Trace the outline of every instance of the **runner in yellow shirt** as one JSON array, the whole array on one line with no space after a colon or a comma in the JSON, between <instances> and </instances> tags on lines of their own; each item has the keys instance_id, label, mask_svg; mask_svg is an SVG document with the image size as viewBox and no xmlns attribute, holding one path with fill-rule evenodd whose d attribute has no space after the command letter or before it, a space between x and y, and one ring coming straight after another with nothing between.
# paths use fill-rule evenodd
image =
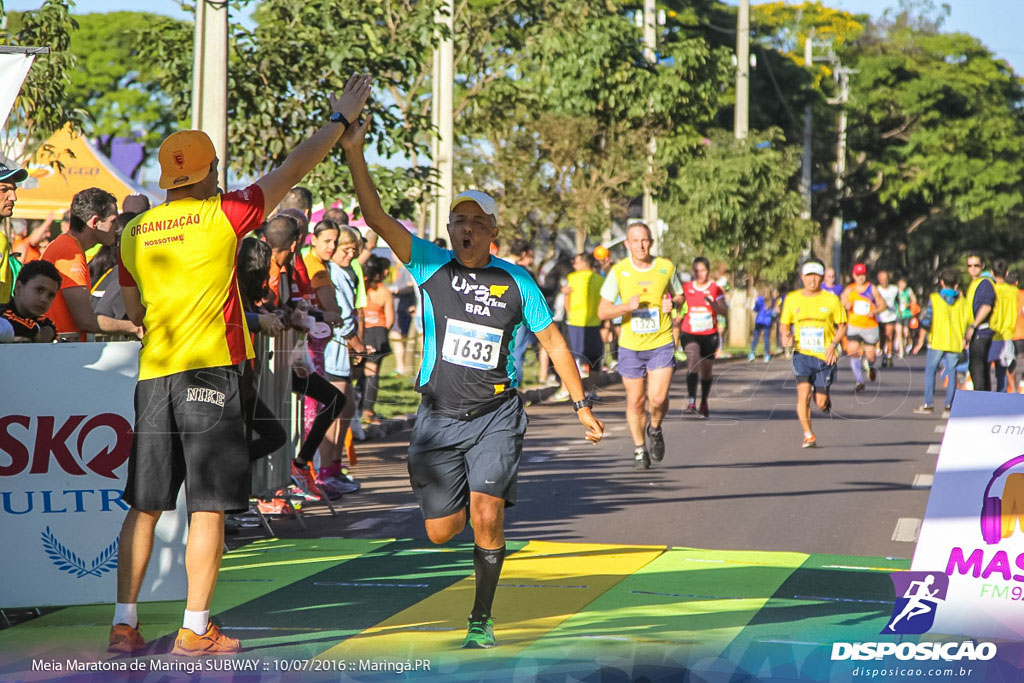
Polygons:
<instances>
[{"instance_id":1,"label":"runner in yellow shirt","mask_svg":"<svg viewBox=\"0 0 1024 683\"><path fill-rule=\"evenodd\" d=\"M797 382L797 415L804 432L802 448L816 448L816 440L811 428L810 405L812 393L818 407L828 415L832 406L828 389L835 380L838 351L847 328L847 314L838 297L820 288L824 275L824 265L820 260L810 258L802 267L803 290L789 293L785 300L780 320L782 331L783 345L788 348L794 347L793 364Z\"/></svg>"},{"instance_id":2,"label":"runner in yellow shirt","mask_svg":"<svg viewBox=\"0 0 1024 683\"><path fill-rule=\"evenodd\" d=\"M627 395L626 416L634 443L634 470L648 470L651 460L659 462L664 458L665 446L660 425L669 408L668 395L675 363L670 312L684 301L682 286L674 265L666 259L654 257L650 250L653 240L650 230L644 223L635 223L627 231L626 244L631 256L616 263L607 275L600 291L601 299L597 314L603 321L623 316L622 334L619 340L618 367ZM650 449L645 442L645 434L650 443ZM648 407L650 412L650 425L647 416ZM615 304L616 299L621 299L622 304Z\"/></svg>"},{"instance_id":3,"label":"runner in yellow shirt","mask_svg":"<svg viewBox=\"0 0 1024 683\"><path fill-rule=\"evenodd\" d=\"M587 366L589 374L585 382L585 387L591 400L596 399L596 391L603 368L604 344L601 335L602 321L598 315L598 310L601 298L600 292L605 278L597 271L598 266L595 258L588 251L575 255L573 262L574 272L567 274L567 284L561 289L565 295L568 338L570 349L582 374L583 366Z\"/></svg>"}]
</instances>

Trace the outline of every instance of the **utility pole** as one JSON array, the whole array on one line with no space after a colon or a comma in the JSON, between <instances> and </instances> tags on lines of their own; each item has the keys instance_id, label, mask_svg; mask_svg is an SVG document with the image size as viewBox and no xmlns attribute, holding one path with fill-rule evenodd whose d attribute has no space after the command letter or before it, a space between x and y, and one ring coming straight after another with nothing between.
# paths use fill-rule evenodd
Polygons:
<instances>
[{"instance_id":1,"label":"utility pole","mask_svg":"<svg viewBox=\"0 0 1024 683\"><path fill-rule=\"evenodd\" d=\"M453 177L454 161L453 157L454 55L452 35L454 9L452 0L447 0L436 16L436 23L447 27L447 36L442 36L439 44L434 50L433 73L432 123L438 133L432 143L433 160L437 174L438 187L434 190L431 206L429 231L431 240L443 233L448 221L449 210L453 195Z\"/></svg>"},{"instance_id":2,"label":"utility pole","mask_svg":"<svg viewBox=\"0 0 1024 683\"><path fill-rule=\"evenodd\" d=\"M748 133L749 125L749 71L750 67L749 34L750 0L740 0L737 19L737 41L736 54L737 64L735 92L736 101L734 112L734 131L736 139L745 139Z\"/></svg>"},{"instance_id":3,"label":"utility pole","mask_svg":"<svg viewBox=\"0 0 1024 683\"><path fill-rule=\"evenodd\" d=\"M749 0L740 0L737 17L735 105L734 112L734 132L736 140L744 140L748 137L749 123L749 82L750 60L749 44L750 30L749 26L750 4ZM729 301L728 324L728 344L736 346L746 346L749 340L750 316L748 309L748 288L752 291L753 283L748 281L747 288L733 286Z\"/></svg>"},{"instance_id":4,"label":"utility pole","mask_svg":"<svg viewBox=\"0 0 1024 683\"><path fill-rule=\"evenodd\" d=\"M652 65L656 63L657 37L655 0L644 0L643 13L644 56L647 62ZM642 208L642 220L651 230L653 234L657 234L658 228L658 209L657 204L652 195L649 182L645 182L644 186ZM653 175L654 157L657 147L656 139L652 135L648 142L647 169L648 176Z\"/></svg>"},{"instance_id":5,"label":"utility pole","mask_svg":"<svg viewBox=\"0 0 1024 683\"><path fill-rule=\"evenodd\" d=\"M842 202L845 192L846 155L847 147L847 114L845 108L849 95L849 75L856 72L840 65L834 70L840 86L840 93L837 100L832 101L840 105L838 124L838 137L835 170L835 186L838 204L832 223L832 236L833 266L839 278L841 260L841 247L843 235L843 222Z\"/></svg>"},{"instance_id":6,"label":"utility pole","mask_svg":"<svg viewBox=\"0 0 1024 683\"><path fill-rule=\"evenodd\" d=\"M227 112L228 91L227 79L228 57L228 3L214 0L198 0L196 5L192 103L192 128L205 131L211 138L219 160L218 183L222 189L227 190L226 178L228 161L227 139L228 135Z\"/></svg>"},{"instance_id":7,"label":"utility pole","mask_svg":"<svg viewBox=\"0 0 1024 683\"><path fill-rule=\"evenodd\" d=\"M810 219L812 211L812 108L810 104L805 107L804 118L803 153L802 164L801 189L804 200L804 207L801 217L805 219ZM804 51L805 67L812 75L813 59L813 46L814 30L813 26L805 39Z\"/></svg>"}]
</instances>

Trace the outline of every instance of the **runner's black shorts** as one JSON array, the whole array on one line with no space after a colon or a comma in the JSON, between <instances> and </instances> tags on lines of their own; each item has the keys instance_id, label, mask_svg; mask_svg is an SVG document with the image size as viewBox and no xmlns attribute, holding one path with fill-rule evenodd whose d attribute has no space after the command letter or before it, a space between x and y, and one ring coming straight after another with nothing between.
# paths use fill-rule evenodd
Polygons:
<instances>
[{"instance_id":1,"label":"runner's black shorts","mask_svg":"<svg viewBox=\"0 0 1024 683\"><path fill-rule=\"evenodd\" d=\"M229 366L191 370L163 377L138 381L135 393L135 425L127 478L123 499L138 510L174 510L180 486L185 483L187 511L246 511L250 492L250 467L239 386L241 375L240 366Z\"/></svg>"},{"instance_id":2,"label":"runner's black shorts","mask_svg":"<svg viewBox=\"0 0 1024 683\"><path fill-rule=\"evenodd\" d=\"M516 483L523 441L528 421L522 397L517 394L491 411L468 421L446 416L430 408L426 399L421 403L409 446L408 469L413 490L425 519L436 519L454 514L468 505L471 491L505 499L506 508L516 503Z\"/></svg>"},{"instance_id":3,"label":"runner's black shorts","mask_svg":"<svg viewBox=\"0 0 1024 683\"><path fill-rule=\"evenodd\" d=\"M387 328L383 327L370 327L364 329L363 338L362 340L365 345L374 347L375 351L374 353L366 357L366 361L377 364L381 362L383 358L392 352L389 342Z\"/></svg>"},{"instance_id":4,"label":"runner's black shorts","mask_svg":"<svg viewBox=\"0 0 1024 683\"><path fill-rule=\"evenodd\" d=\"M719 346L719 333L705 334L693 334L682 331L680 333L680 343L689 357L690 353L688 349L691 345L697 345L699 352L699 358L703 359L714 358Z\"/></svg>"}]
</instances>

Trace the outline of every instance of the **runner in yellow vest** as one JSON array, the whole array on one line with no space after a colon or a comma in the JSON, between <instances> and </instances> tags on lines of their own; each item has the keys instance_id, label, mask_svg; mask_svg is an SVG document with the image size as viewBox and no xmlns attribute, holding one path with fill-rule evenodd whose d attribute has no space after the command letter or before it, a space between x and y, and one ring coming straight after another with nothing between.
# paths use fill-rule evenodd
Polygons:
<instances>
[{"instance_id":1,"label":"runner in yellow vest","mask_svg":"<svg viewBox=\"0 0 1024 683\"><path fill-rule=\"evenodd\" d=\"M877 315L888 308L879 290L868 281L866 264L856 263L852 270L854 281L843 291L841 299L850 319L847 331L847 352L850 357L850 365L856 381L855 392L864 390L864 377L863 373L865 362L869 380L874 381L878 375L874 365L876 354L876 348L880 339Z\"/></svg>"},{"instance_id":2,"label":"runner in yellow vest","mask_svg":"<svg viewBox=\"0 0 1024 683\"><path fill-rule=\"evenodd\" d=\"M650 251L653 241L651 231L645 224L635 223L627 231L626 244L631 256L616 263L607 275L600 291L601 299L597 315L604 321L623 316L622 332L619 340L618 367L627 395L626 416L634 443L634 470L649 469L651 460L658 462L663 460L665 449L661 423L669 408L669 391L675 362L670 313L673 306L683 303L682 288L674 264L663 258L655 258ZM650 449L645 441L645 434L650 443ZM647 416L648 407L650 412L650 425ZM621 298L622 304L613 303Z\"/></svg>"},{"instance_id":3,"label":"runner in yellow vest","mask_svg":"<svg viewBox=\"0 0 1024 683\"><path fill-rule=\"evenodd\" d=\"M967 269L972 278L966 297L968 309L969 322L964 335L963 348L968 351L970 374L975 391L991 391L991 379L988 367L988 358L994 334L991 328L991 315L996 303L995 284L990 277L982 275L984 263L979 255L972 253L966 259Z\"/></svg>"},{"instance_id":4,"label":"runner in yellow vest","mask_svg":"<svg viewBox=\"0 0 1024 683\"><path fill-rule=\"evenodd\" d=\"M1015 354L1013 339L1018 317L1017 302L1017 287L1006 282L1007 264L1004 259L997 259L993 264L992 271L995 281L996 302L991 317L991 327L994 334L988 357L989 364L995 364L996 385L995 390L1000 393L1004 393L1015 370Z\"/></svg>"},{"instance_id":5,"label":"runner in yellow vest","mask_svg":"<svg viewBox=\"0 0 1024 683\"><path fill-rule=\"evenodd\" d=\"M958 289L958 274L952 268L940 272L940 290L930 294L929 301L920 318L922 326L928 328L928 344L924 383L924 404L914 409L914 413L929 415L934 413L933 403L935 383L935 374L941 365L948 380L945 399L945 410L949 411L957 386L956 368L962 351L963 335L967 325L968 313L967 302Z\"/></svg>"}]
</instances>

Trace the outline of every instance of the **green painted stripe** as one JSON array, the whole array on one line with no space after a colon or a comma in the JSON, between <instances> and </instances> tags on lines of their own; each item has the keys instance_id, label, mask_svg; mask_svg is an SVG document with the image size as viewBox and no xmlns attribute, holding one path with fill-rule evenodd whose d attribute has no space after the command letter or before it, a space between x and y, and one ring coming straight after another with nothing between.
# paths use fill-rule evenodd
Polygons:
<instances>
[{"instance_id":1,"label":"green painted stripe","mask_svg":"<svg viewBox=\"0 0 1024 683\"><path fill-rule=\"evenodd\" d=\"M891 614L894 589L888 573L909 569L909 560L817 554L810 556L779 588L750 624L730 645L724 656L742 672L771 671L774 676L806 676L813 680L829 680L833 674L849 676L849 662L832 663L830 659L831 643L885 640L879 635Z\"/></svg>"},{"instance_id":2,"label":"green painted stripe","mask_svg":"<svg viewBox=\"0 0 1024 683\"><path fill-rule=\"evenodd\" d=\"M339 565L391 543L387 540L343 539L268 539L251 543L224 556L210 613L219 619L235 608L293 583L300 582L328 567ZM66 607L0 632L0 671L22 671L31 666L31 657L63 660L69 657L92 660L109 658L106 649L113 609L111 604ZM173 636L181 625L184 601L139 603L139 616L142 634L151 642L158 639L154 651L169 651Z\"/></svg>"},{"instance_id":3,"label":"green painted stripe","mask_svg":"<svg viewBox=\"0 0 1024 683\"><path fill-rule=\"evenodd\" d=\"M444 672L446 680L477 681L499 671L530 672L522 665L522 651L528 648L543 634L555 628L629 575L650 563L665 551L662 546L630 546L532 541L526 547L506 559L494 602L495 636L499 646L491 650L462 650L461 646L465 636L466 621L474 599L475 581L470 576L321 654L320 658L341 661L393 659L402 661L428 659Z\"/></svg>"},{"instance_id":4,"label":"green painted stripe","mask_svg":"<svg viewBox=\"0 0 1024 683\"><path fill-rule=\"evenodd\" d=\"M221 614L220 619L226 631L245 640L248 656L264 656L270 658L309 659L464 579L473 575L472 542L433 547L426 539L396 541L380 546L356 559L324 569L304 579L249 601ZM525 546L526 542L509 541L507 545L509 557ZM232 626L243 626L253 630L230 631ZM467 615L472 603L459 606Z\"/></svg>"},{"instance_id":5,"label":"green painted stripe","mask_svg":"<svg viewBox=\"0 0 1024 683\"><path fill-rule=\"evenodd\" d=\"M798 553L672 549L615 585L557 628L542 636L520 656L534 661L539 677L560 675L579 668L581 662L597 662L611 651L638 665L682 670L693 660L714 657L728 646L808 556Z\"/></svg>"}]
</instances>

